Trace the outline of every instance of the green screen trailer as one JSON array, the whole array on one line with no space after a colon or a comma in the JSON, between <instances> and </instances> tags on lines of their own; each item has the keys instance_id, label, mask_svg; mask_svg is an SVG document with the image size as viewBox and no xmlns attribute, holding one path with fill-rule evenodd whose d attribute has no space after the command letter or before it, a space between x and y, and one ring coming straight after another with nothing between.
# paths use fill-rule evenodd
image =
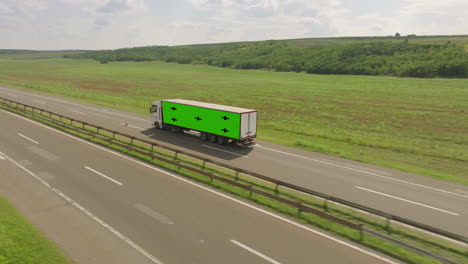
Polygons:
<instances>
[{"instance_id":1,"label":"green screen trailer","mask_svg":"<svg viewBox=\"0 0 468 264\"><path fill-rule=\"evenodd\" d=\"M202 139L223 144L230 142L234 142L240 145L250 144L256 136L257 124L257 111L255 110L201 102L179 99L171 99L154 102L152 105L152 124L157 127L169 129L173 132L177 132L185 130L190 130L199 131Z\"/></svg>"}]
</instances>

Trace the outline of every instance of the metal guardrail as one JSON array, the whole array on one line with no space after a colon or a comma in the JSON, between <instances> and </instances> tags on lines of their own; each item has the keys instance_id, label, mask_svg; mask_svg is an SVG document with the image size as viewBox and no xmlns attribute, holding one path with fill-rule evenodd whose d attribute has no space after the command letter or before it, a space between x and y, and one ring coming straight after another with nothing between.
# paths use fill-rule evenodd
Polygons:
<instances>
[{"instance_id":1,"label":"metal guardrail","mask_svg":"<svg viewBox=\"0 0 468 264\"><path fill-rule=\"evenodd\" d=\"M40 118L45 118L44 113L49 114L49 119L47 121L66 128L80 133L84 133L109 143L115 145L125 148L148 157L162 161L200 174L209 177L211 181L215 179L243 189L249 191L250 194L255 193L271 199L294 207L298 209L298 215L302 212L308 212L356 230L360 232L361 241L364 233L401 246L415 252L449 264L456 264L456 263L422 249L420 249L395 239L368 229L361 225L356 224L307 206L299 202L289 200L278 196L252 187L211 173L182 164L180 162L160 157L134 147L133 142L138 141L150 145L152 153L155 146L175 153L175 158L180 154L203 161L203 169L206 163L211 163L231 170L236 172L236 177L240 173L275 184L275 191L277 192L279 186L325 199L324 207L326 207L326 202L330 201L386 218L388 223L392 220L458 241L464 243L468 243L468 238L436 228L378 210L351 202L292 184L274 179L263 175L209 159L154 142L139 138L116 131L111 130L82 121L71 118L39 108L20 103L4 98L0 97L4 105L12 107L16 103L16 110L32 114ZM115 137L117 135L130 139L130 143L116 142ZM70 125L62 122L58 122L52 118L52 114L61 120L65 119L70 121ZM99 133L101 130L112 134L112 138L106 136ZM82 129L73 126L73 122L78 123L82 125ZM85 130L85 127L95 128L96 132ZM40 116L36 115L39 110ZM25 109L31 108L29 112ZM23 106L22 110L19 106Z\"/></svg>"}]
</instances>

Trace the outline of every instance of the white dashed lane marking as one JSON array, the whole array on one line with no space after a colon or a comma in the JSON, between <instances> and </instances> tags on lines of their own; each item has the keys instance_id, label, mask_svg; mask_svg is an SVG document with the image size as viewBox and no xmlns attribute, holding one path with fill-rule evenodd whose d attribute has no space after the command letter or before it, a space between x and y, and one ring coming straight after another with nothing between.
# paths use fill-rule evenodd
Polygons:
<instances>
[{"instance_id":1,"label":"white dashed lane marking","mask_svg":"<svg viewBox=\"0 0 468 264\"><path fill-rule=\"evenodd\" d=\"M34 140L19 133L17 133L19 136L34 143L35 144L40 144L38 142Z\"/></svg>"},{"instance_id":2,"label":"white dashed lane marking","mask_svg":"<svg viewBox=\"0 0 468 264\"><path fill-rule=\"evenodd\" d=\"M250 252L267 261L274 264L281 264L281 263L259 252L239 242L235 240L231 240L231 242L240 247Z\"/></svg>"},{"instance_id":3,"label":"white dashed lane marking","mask_svg":"<svg viewBox=\"0 0 468 264\"><path fill-rule=\"evenodd\" d=\"M121 186L124 184L108 176L87 166L84 166L85 168L86 169L93 172L94 173L114 183L120 186Z\"/></svg>"}]
</instances>

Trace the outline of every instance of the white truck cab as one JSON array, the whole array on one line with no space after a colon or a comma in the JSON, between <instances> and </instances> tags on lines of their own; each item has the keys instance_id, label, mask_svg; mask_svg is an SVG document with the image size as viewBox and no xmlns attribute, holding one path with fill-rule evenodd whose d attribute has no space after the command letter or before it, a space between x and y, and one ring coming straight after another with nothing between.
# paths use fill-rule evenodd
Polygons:
<instances>
[{"instance_id":1,"label":"white truck cab","mask_svg":"<svg viewBox=\"0 0 468 264\"><path fill-rule=\"evenodd\" d=\"M163 128L162 120L161 101L157 101L153 102L150 109L151 117L151 126L153 126L157 128Z\"/></svg>"}]
</instances>

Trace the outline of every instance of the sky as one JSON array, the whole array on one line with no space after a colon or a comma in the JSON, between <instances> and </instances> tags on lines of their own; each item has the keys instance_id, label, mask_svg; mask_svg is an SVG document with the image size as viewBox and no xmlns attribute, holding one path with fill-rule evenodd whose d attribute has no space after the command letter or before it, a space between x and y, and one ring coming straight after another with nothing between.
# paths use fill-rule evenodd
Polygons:
<instances>
[{"instance_id":1,"label":"sky","mask_svg":"<svg viewBox=\"0 0 468 264\"><path fill-rule=\"evenodd\" d=\"M177 45L262 40L351 36L382 36L393 35L397 32L403 35L411 34L422 35L453 35L468 34L468 0L0 0L0 49L26 49L47 50L70 49L113 49L127 47L162 45Z\"/></svg>"}]
</instances>

